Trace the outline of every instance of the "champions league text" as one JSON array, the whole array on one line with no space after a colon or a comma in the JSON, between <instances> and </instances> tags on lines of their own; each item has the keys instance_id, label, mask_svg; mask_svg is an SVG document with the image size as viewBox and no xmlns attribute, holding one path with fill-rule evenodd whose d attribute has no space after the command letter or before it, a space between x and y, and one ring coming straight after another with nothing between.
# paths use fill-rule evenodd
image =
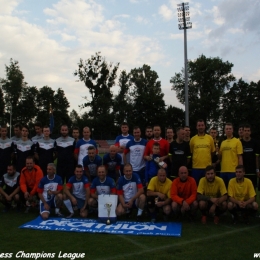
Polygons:
<instances>
[{"instance_id":1,"label":"champions league text","mask_svg":"<svg viewBox=\"0 0 260 260\"><path fill-rule=\"evenodd\" d=\"M12 257L14 257L18 259L21 258L23 259L28 258L37 260L38 259L58 258L63 259L69 259L71 260L83 258L85 257L85 253L64 253L61 251L58 253L47 253L43 251L40 253L29 253L22 251L20 251L15 254L16 253L0 253L0 259L14 258Z\"/></svg>"}]
</instances>

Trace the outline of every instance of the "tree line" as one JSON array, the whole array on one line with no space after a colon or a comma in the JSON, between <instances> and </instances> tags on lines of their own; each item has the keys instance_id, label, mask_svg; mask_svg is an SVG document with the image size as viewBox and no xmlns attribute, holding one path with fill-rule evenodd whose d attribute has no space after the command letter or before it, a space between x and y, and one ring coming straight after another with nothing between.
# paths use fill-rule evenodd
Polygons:
<instances>
[{"instance_id":1,"label":"tree line","mask_svg":"<svg viewBox=\"0 0 260 260\"><path fill-rule=\"evenodd\" d=\"M79 114L74 108L69 114L68 110L70 105L63 89L54 90L48 86L39 87L31 86L26 83L18 61L10 60L10 64L5 66L6 77L1 79L0 98L0 124L10 122L10 112L12 116L12 123L25 123L32 127L34 122L39 121L43 124L49 124L49 112L52 107L55 122L54 135L59 135L60 124L66 123L69 127L76 126L82 128L87 125L92 129L95 139L112 139L120 133L120 125L124 120L131 126L138 125L143 131L146 126L158 124L163 128L170 127L176 128L184 125L184 110L171 105L166 106L158 74L150 66L145 64L141 67L132 69L128 72L119 70L119 63L109 63L99 52L86 60L80 59L74 74L78 81L82 83L82 87L86 87L87 92L84 104L79 104L79 108L87 108L86 112ZM225 122L232 122L236 130L240 124L245 123L251 124L254 135L260 138L260 132L257 127L260 123L260 117L258 112L260 108L260 81L247 83L240 78L237 82L232 72L233 63L217 58L208 58L202 55L195 60L188 62L189 80L188 78L189 90L190 124L192 133L196 133L195 125L198 118L204 119L208 127L216 126L221 131ZM184 69L173 76L170 81L179 101L184 105ZM114 93L117 87L119 92Z\"/></svg>"}]
</instances>

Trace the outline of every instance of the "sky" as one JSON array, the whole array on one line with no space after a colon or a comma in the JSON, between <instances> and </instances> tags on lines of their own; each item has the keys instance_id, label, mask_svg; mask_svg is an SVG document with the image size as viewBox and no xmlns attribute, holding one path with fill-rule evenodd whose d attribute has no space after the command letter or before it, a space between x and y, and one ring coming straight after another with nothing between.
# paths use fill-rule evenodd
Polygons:
<instances>
[{"instance_id":1,"label":"sky","mask_svg":"<svg viewBox=\"0 0 260 260\"><path fill-rule=\"evenodd\" d=\"M125 69L128 73L132 69L141 67L146 63L158 74L166 104L184 108L178 101L175 92L171 90L170 79L184 67L184 41L183 30L178 30L177 5L183 2L176 0L51 0L0 0L0 78L5 78L5 65L9 65L11 58L18 61L21 69L29 86L36 86L40 88L47 85L53 89L62 88L70 104L70 110L75 109L80 115L85 111L79 109L79 105L83 104L85 96L89 97L88 91L82 82L77 82L77 78L73 74L80 59L87 60L98 51L110 63L120 63L119 72ZM187 30L188 59L194 60L203 54L207 57L217 57L235 64L232 71L237 79L242 78L246 81L260 81L260 64L259 60L260 46L260 1L250 0L203 0L197 1L189 1L190 15L192 29ZM114 87L114 94L118 93L119 87Z\"/></svg>"}]
</instances>

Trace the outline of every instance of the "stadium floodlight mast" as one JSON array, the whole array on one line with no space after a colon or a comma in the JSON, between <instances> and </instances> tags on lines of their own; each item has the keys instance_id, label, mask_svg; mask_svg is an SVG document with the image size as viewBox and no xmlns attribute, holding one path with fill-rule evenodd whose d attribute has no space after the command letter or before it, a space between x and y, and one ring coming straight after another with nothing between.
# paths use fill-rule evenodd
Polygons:
<instances>
[{"instance_id":1,"label":"stadium floodlight mast","mask_svg":"<svg viewBox=\"0 0 260 260\"><path fill-rule=\"evenodd\" d=\"M187 52L187 34L186 30L192 28L192 23L190 22L189 11L189 4L187 1L186 3L182 3L177 5L178 15L178 20L179 24L178 25L180 30L184 30L184 58L185 78L185 123L188 127L189 123L189 108L188 89L188 72L187 65L188 67Z\"/></svg>"}]
</instances>

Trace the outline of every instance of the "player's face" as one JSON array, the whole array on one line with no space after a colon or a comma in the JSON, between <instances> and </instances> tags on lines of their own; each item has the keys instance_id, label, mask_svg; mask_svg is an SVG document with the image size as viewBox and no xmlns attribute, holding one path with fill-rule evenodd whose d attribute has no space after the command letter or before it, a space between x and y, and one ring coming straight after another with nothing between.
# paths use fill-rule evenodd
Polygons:
<instances>
[{"instance_id":1,"label":"player's face","mask_svg":"<svg viewBox=\"0 0 260 260\"><path fill-rule=\"evenodd\" d=\"M215 130L210 130L210 133L209 133L214 140L216 139L217 135L217 131Z\"/></svg>"},{"instance_id":2,"label":"player's face","mask_svg":"<svg viewBox=\"0 0 260 260\"><path fill-rule=\"evenodd\" d=\"M178 175L179 175L181 181L183 181L183 182L187 180L188 176L188 171L186 167L180 167Z\"/></svg>"},{"instance_id":3,"label":"player's face","mask_svg":"<svg viewBox=\"0 0 260 260\"><path fill-rule=\"evenodd\" d=\"M145 135L147 139L151 139L153 135L153 129L151 128L147 128L145 134Z\"/></svg>"},{"instance_id":4,"label":"player's face","mask_svg":"<svg viewBox=\"0 0 260 260\"><path fill-rule=\"evenodd\" d=\"M153 134L155 138L159 138L161 134L161 128L159 126L155 126L153 129Z\"/></svg>"},{"instance_id":5,"label":"player's face","mask_svg":"<svg viewBox=\"0 0 260 260\"><path fill-rule=\"evenodd\" d=\"M159 154L160 152L160 147L154 146L153 146L152 150L153 154Z\"/></svg>"},{"instance_id":6,"label":"player's face","mask_svg":"<svg viewBox=\"0 0 260 260\"><path fill-rule=\"evenodd\" d=\"M62 136L63 137L67 137L68 135L68 133L69 131L67 126L62 126L60 132Z\"/></svg>"},{"instance_id":7,"label":"player's face","mask_svg":"<svg viewBox=\"0 0 260 260\"><path fill-rule=\"evenodd\" d=\"M243 126L242 128L241 126L238 131L238 134L240 138L243 138L244 130Z\"/></svg>"},{"instance_id":8,"label":"player's face","mask_svg":"<svg viewBox=\"0 0 260 260\"><path fill-rule=\"evenodd\" d=\"M14 129L14 134L16 137L20 137L21 135L21 131L19 127L15 128Z\"/></svg>"},{"instance_id":9,"label":"player's face","mask_svg":"<svg viewBox=\"0 0 260 260\"><path fill-rule=\"evenodd\" d=\"M8 166L7 168L7 172L9 176L13 176L15 173L14 167L12 166Z\"/></svg>"},{"instance_id":10,"label":"player's face","mask_svg":"<svg viewBox=\"0 0 260 260\"><path fill-rule=\"evenodd\" d=\"M138 140L140 139L141 135L141 130L139 129L134 129L133 134L135 139Z\"/></svg>"},{"instance_id":11,"label":"player's face","mask_svg":"<svg viewBox=\"0 0 260 260\"><path fill-rule=\"evenodd\" d=\"M28 137L29 133L27 129L26 128L22 128L22 137Z\"/></svg>"},{"instance_id":12,"label":"player's face","mask_svg":"<svg viewBox=\"0 0 260 260\"><path fill-rule=\"evenodd\" d=\"M42 133L42 128L38 126L33 127L35 128L36 135L41 135Z\"/></svg>"},{"instance_id":13,"label":"player's face","mask_svg":"<svg viewBox=\"0 0 260 260\"><path fill-rule=\"evenodd\" d=\"M183 129L181 129L177 132L177 136L180 141L184 140L185 132Z\"/></svg>"},{"instance_id":14,"label":"player's face","mask_svg":"<svg viewBox=\"0 0 260 260\"><path fill-rule=\"evenodd\" d=\"M112 147L111 149L110 147L110 155L113 159L114 158L117 152L117 148L116 147Z\"/></svg>"},{"instance_id":15,"label":"player's face","mask_svg":"<svg viewBox=\"0 0 260 260\"><path fill-rule=\"evenodd\" d=\"M84 128L83 131L83 138L86 140L90 139L91 132L88 128Z\"/></svg>"},{"instance_id":16,"label":"player's face","mask_svg":"<svg viewBox=\"0 0 260 260\"><path fill-rule=\"evenodd\" d=\"M203 134L205 131L205 123L203 122L197 122L197 130L199 134Z\"/></svg>"},{"instance_id":17,"label":"player's face","mask_svg":"<svg viewBox=\"0 0 260 260\"><path fill-rule=\"evenodd\" d=\"M50 129L48 128L43 128L43 133L44 137L49 137L50 135Z\"/></svg>"},{"instance_id":18,"label":"player's face","mask_svg":"<svg viewBox=\"0 0 260 260\"><path fill-rule=\"evenodd\" d=\"M129 166L125 166L124 169L124 174L127 179L131 179L132 175L132 167L128 165Z\"/></svg>"},{"instance_id":19,"label":"player's face","mask_svg":"<svg viewBox=\"0 0 260 260\"><path fill-rule=\"evenodd\" d=\"M207 171L205 175L206 178L208 182L213 182L215 179L215 173L213 169L212 169L208 171Z\"/></svg>"},{"instance_id":20,"label":"player's face","mask_svg":"<svg viewBox=\"0 0 260 260\"><path fill-rule=\"evenodd\" d=\"M166 181L166 172L163 170L159 170L157 176L160 182L163 183Z\"/></svg>"},{"instance_id":21,"label":"player's face","mask_svg":"<svg viewBox=\"0 0 260 260\"><path fill-rule=\"evenodd\" d=\"M236 169L236 179L238 180L242 180L244 178L245 172L244 173L243 169Z\"/></svg>"},{"instance_id":22,"label":"player's face","mask_svg":"<svg viewBox=\"0 0 260 260\"><path fill-rule=\"evenodd\" d=\"M129 127L126 125L122 125L121 127L121 131L123 135L127 135L129 130Z\"/></svg>"},{"instance_id":23,"label":"player's face","mask_svg":"<svg viewBox=\"0 0 260 260\"><path fill-rule=\"evenodd\" d=\"M251 133L251 129L249 128L244 128L243 131L243 137L248 138L250 138Z\"/></svg>"},{"instance_id":24,"label":"player's face","mask_svg":"<svg viewBox=\"0 0 260 260\"><path fill-rule=\"evenodd\" d=\"M7 134L7 128L1 128L0 132L1 134L1 138L4 138L2 139L6 138Z\"/></svg>"},{"instance_id":25,"label":"player's face","mask_svg":"<svg viewBox=\"0 0 260 260\"><path fill-rule=\"evenodd\" d=\"M47 173L48 177L53 177L55 174L55 169L51 166L47 166Z\"/></svg>"},{"instance_id":26,"label":"player's face","mask_svg":"<svg viewBox=\"0 0 260 260\"><path fill-rule=\"evenodd\" d=\"M98 176L101 181L105 180L106 174L106 172L105 167L99 167L97 173Z\"/></svg>"},{"instance_id":27,"label":"player's face","mask_svg":"<svg viewBox=\"0 0 260 260\"><path fill-rule=\"evenodd\" d=\"M77 180L80 180L81 179L83 174L83 170L82 167L78 168L77 166L74 172Z\"/></svg>"},{"instance_id":28,"label":"player's face","mask_svg":"<svg viewBox=\"0 0 260 260\"><path fill-rule=\"evenodd\" d=\"M73 130L72 132L72 136L74 139L78 139L79 137L79 130Z\"/></svg>"},{"instance_id":29,"label":"player's face","mask_svg":"<svg viewBox=\"0 0 260 260\"><path fill-rule=\"evenodd\" d=\"M233 134L233 127L230 125L226 125L225 128L225 133L227 137L231 137Z\"/></svg>"},{"instance_id":30,"label":"player's face","mask_svg":"<svg viewBox=\"0 0 260 260\"><path fill-rule=\"evenodd\" d=\"M28 171L31 171L32 170L34 166L34 162L33 159L26 159L26 167Z\"/></svg>"},{"instance_id":31,"label":"player's face","mask_svg":"<svg viewBox=\"0 0 260 260\"><path fill-rule=\"evenodd\" d=\"M185 135L186 137L190 137L190 128L186 127L184 129Z\"/></svg>"},{"instance_id":32,"label":"player's face","mask_svg":"<svg viewBox=\"0 0 260 260\"><path fill-rule=\"evenodd\" d=\"M167 139L173 139L174 135L173 130L171 129L167 129L166 135L167 137Z\"/></svg>"},{"instance_id":33,"label":"player's face","mask_svg":"<svg viewBox=\"0 0 260 260\"><path fill-rule=\"evenodd\" d=\"M90 149L92 150L88 150L88 155L90 159L94 159L96 154L96 153L95 149Z\"/></svg>"}]
</instances>

